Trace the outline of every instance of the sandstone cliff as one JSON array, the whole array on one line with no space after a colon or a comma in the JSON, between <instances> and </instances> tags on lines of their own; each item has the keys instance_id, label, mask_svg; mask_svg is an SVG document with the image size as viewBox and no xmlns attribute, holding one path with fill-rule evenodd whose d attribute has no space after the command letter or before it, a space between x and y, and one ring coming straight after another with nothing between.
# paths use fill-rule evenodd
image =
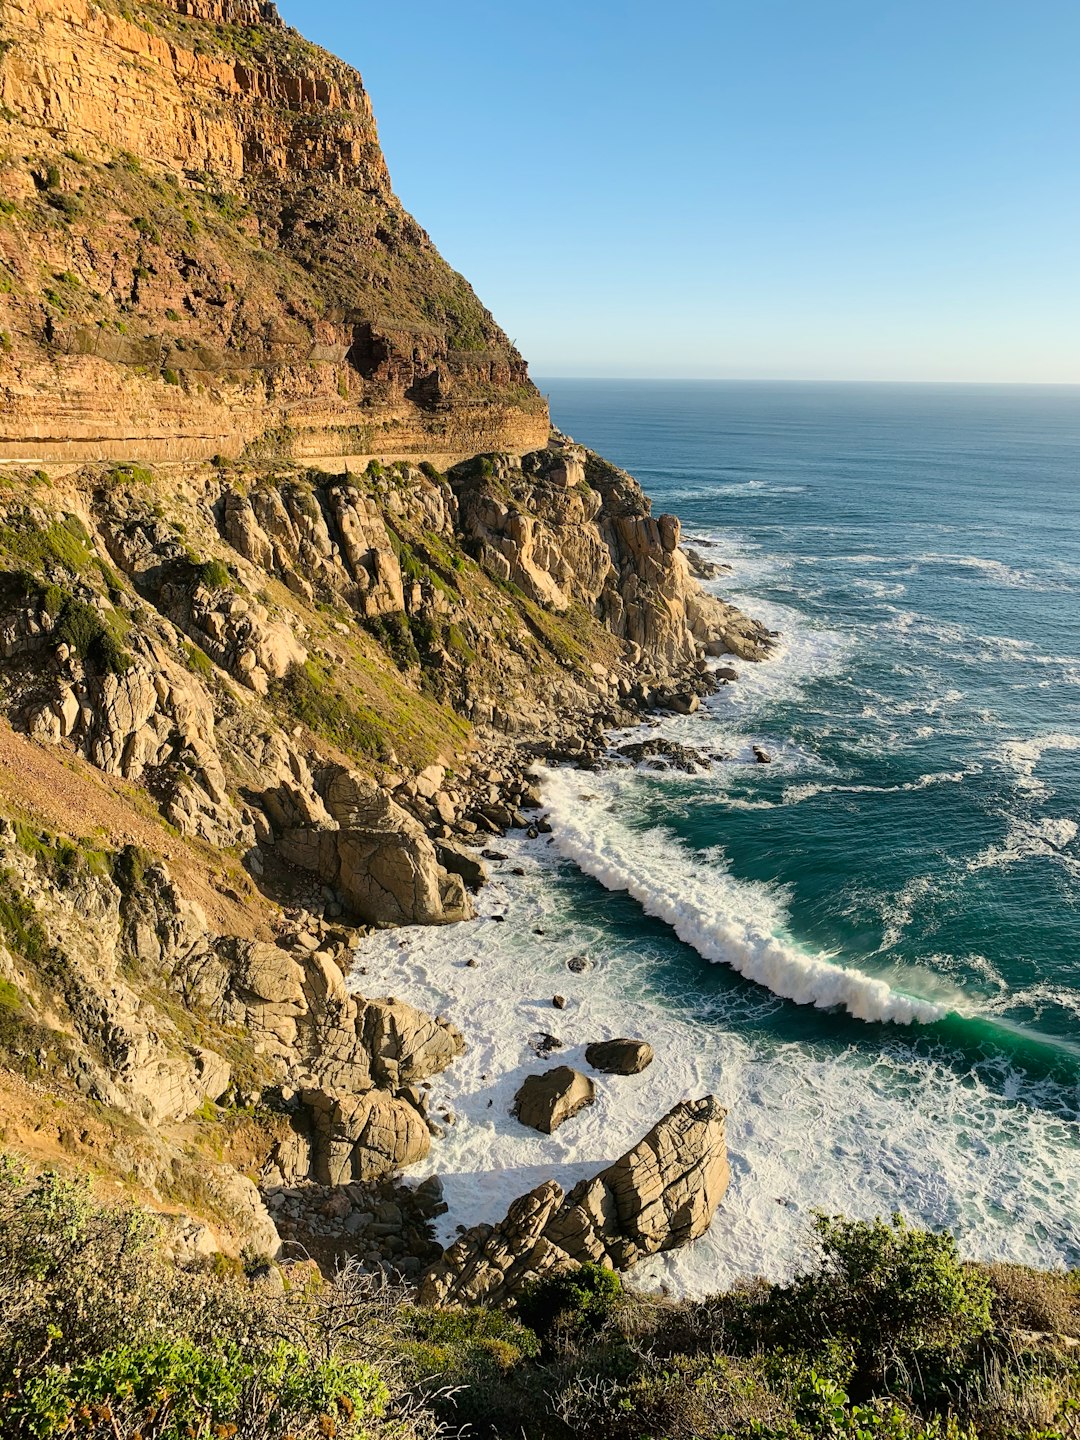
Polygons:
<instances>
[{"instance_id":1,"label":"sandstone cliff","mask_svg":"<svg viewBox=\"0 0 1080 1440\"><path fill-rule=\"evenodd\" d=\"M485 450L524 450L545 442L546 406L529 381L524 361L462 278L448 267L393 193L361 76L281 24L272 5L239 0L5 0L0 21L0 460L176 459L238 454L248 447L305 457L425 455L450 459Z\"/></svg>"}]
</instances>

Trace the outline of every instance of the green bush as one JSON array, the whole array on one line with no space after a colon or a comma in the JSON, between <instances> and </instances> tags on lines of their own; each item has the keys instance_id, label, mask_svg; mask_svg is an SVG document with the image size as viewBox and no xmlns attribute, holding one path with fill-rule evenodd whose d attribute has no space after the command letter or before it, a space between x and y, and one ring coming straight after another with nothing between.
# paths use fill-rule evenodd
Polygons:
<instances>
[{"instance_id":1,"label":"green bush","mask_svg":"<svg viewBox=\"0 0 1080 1440\"><path fill-rule=\"evenodd\" d=\"M53 633L58 642L65 643L100 674L124 674L131 662L130 657L104 622L96 609L72 596L66 596Z\"/></svg>"},{"instance_id":2,"label":"green bush","mask_svg":"<svg viewBox=\"0 0 1080 1440\"><path fill-rule=\"evenodd\" d=\"M162 378L164 383L173 386L179 386L181 382L180 376L176 370L170 367L164 367L162 371Z\"/></svg>"},{"instance_id":3,"label":"green bush","mask_svg":"<svg viewBox=\"0 0 1080 1440\"><path fill-rule=\"evenodd\" d=\"M814 1223L820 1258L816 1268L786 1286L752 1287L717 1299L718 1324L745 1354L760 1349L815 1355L831 1344L850 1357L851 1389L858 1400L897 1382L922 1397L937 1395L947 1376L963 1372L991 1332L991 1289L984 1275L960 1259L953 1237L910 1228L898 1215L887 1221L860 1222L820 1215Z\"/></svg>"},{"instance_id":4,"label":"green bush","mask_svg":"<svg viewBox=\"0 0 1080 1440\"><path fill-rule=\"evenodd\" d=\"M233 582L233 577L227 565L219 559L213 558L202 562L198 562L193 565L193 579L196 584L201 585L210 590L220 590L230 587Z\"/></svg>"},{"instance_id":5,"label":"green bush","mask_svg":"<svg viewBox=\"0 0 1080 1440\"><path fill-rule=\"evenodd\" d=\"M609 1268L593 1262L587 1262L577 1269L544 1277L529 1287L519 1303L518 1308L522 1321L542 1337L549 1335L555 1327L594 1331L601 1329L610 1318L623 1293L623 1286L618 1274Z\"/></svg>"},{"instance_id":6,"label":"green bush","mask_svg":"<svg viewBox=\"0 0 1080 1440\"><path fill-rule=\"evenodd\" d=\"M399 669L405 671L420 664L420 657L412 635L409 618L404 612L394 612L366 621L366 628L390 655Z\"/></svg>"},{"instance_id":7,"label":"green bush","mask_svg":"<svg viewBox=\"0 0 1080 1440\"><path fill-rule=\"evenodd\" d=\"M255 1426L270 1434L319 1433L344 1437L358 1435L365 1420L383 1415L390 1394L374 1369L360 1362L320 1361L296 1346L281 1342L253 1353L228 1340L198 1346L186 1337L162 1336L107 1351L72 1367L50 1366L32 1379L9 1414L16 1430L43 1439L73 1432L109 1436L147 1430L158 1440L185 1440L251 1434Z\"/></svg>"}]
</instances>

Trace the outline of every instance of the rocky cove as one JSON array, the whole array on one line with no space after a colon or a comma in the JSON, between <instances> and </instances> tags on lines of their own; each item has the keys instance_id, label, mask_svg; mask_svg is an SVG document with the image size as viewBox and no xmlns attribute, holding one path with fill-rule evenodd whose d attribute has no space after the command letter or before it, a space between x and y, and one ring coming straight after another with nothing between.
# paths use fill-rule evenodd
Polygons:
<instances>
[{"instance_id":1,"label":"rocky cove","mask_svg":"<svg viewBox=\"0 0 1080 1440\"><path fill-rule=\"evenodd\" d=\"M470 1037L398 997L356 994L348 980L359 937L391 926L468 926L500 835L545 832L537 763L599 764L608 731L658 708L689 714L725 673L715 657L764 658L772 636L697 583L719 568L682 547L678 519L655 515L634 478L556 431L515 347L394 196L360 75L284 26L271 5L181 0L135 5L18 2L0 17L4 204L0 219L0 1025L3 1143L41 1166L60 1159L134 1191L167 1218L179 1257L308 1249L330 1266L345 1253L416 1279L445 1298L509 1293L511 1278L588 1258L618 1264L701 1233L726 1183L722 1114L711 1100L676 1109L581 1195L540 1187L494 1233L463 1238L442 1260L430 1234L439 1188L395 1189L394 1178L439 1145L425 1087L461 1055ZM571 1075L573 1096L542 1122L553 1129L594 1082Z\"/></svg>"},{"instance_id":2,"label":"rocky cove","mask_svg":"<svg viewBox=\"0 0 1080 1440\"><path fill-rule=\"evenodd\" d=\"M167 472L77 468L50 476L12 469L2 535L9 562L3 630L7 757L3 835L9 1035L22 1098L10 1107L9 1143L66 1149L68 1129L41 1123L41 1091L56 1088L74 1115L86 1106L128 1117L120 1145L107 1124L82 1128L77 1145L108 1170L130 1170L175 1220L182 1252L251 1247L276 1254L283 1235L332 1261L346 1252L417 1275L435 1254L427 1223L440 1204L436 1187L394 1195L389 1179L427 1154L439 1124L425 1113L425 1084L460 1054L468 1037L398 999L352 995L344 982L362 927L468 923L492 846L506 830L546 831L534 765L557 757L587 767L600 763L607 730L657 706L688 712L714 683L707 651L764 656L771 637L694 584L671 516L654 520L631 479L558 435L542 453L476 458L443 475L432 466L370 464L360 477L232 466ZM707 1223L723 1185L694 1168L723 1163L722 1114L695 1121L671 1115L642 1144L661 1161L626 1160L636 1179L617 1206L597 1201L595 1237L553 1246L547 1219L513 1239L532 1255L521 1276L561 1258L629 1256L688 1239ZM642 1207L653 1209L644 1240L629 1223Z\"/></svg>"}]
</instances>

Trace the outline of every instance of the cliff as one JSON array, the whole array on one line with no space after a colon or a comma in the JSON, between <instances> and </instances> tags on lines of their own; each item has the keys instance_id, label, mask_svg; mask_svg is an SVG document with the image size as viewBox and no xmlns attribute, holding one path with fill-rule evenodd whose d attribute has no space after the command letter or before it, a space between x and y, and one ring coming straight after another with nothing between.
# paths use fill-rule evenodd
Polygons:
<instances>
[{"instance_id":1,"label":"cliff","mask_svg":"<svg viewBox=\"0 0 1080 1440\"><path fill-rule=\"evenodd\" d=\"M542 824L533 759L563 755L594 763L609 728L662 704L689 711L711 686L710 655L765 656L769 633L694 580L675 516L655 516L635 479L555 431L514 347L393 196L360 76L282 26L271 6L233 1L8 0L1 8L0 429L0 1140L42 1161L63 1155L110 1177L175 1219L180 1247L276 1250L285 1231L340 1244L342 1215L396 1213L397 1230L376 1219L367 1249L415 1269L433 1259L425 1224L438 1197L388 1198L379 1188L432 1145L424 1082L455 1059L468 1038L396 997L354 995L344 983L357 939L368 927L467 923L484 876L483 837Z\"/></svg>"},{"instance_id":2,"label":"cliff","mask_svg":"<svg viewBox=\"0 0 1080 1440\"><path fill-rule=\"evenodd\" d=\"M237 455L249 448L301 457L420 455L445 461L484 451L523 451L545 443L548 416L519 352L394 196L361 76L284 26L272 6L237 0L100 0L6 0L0 15L0 460L172 460Z\"/></svg>"}]
</instances>

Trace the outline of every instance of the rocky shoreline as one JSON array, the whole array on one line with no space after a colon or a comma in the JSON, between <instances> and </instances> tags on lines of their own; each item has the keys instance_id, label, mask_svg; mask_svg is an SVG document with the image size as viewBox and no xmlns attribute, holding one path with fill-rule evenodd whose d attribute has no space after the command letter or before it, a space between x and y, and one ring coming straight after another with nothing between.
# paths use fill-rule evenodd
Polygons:
<instances>
[{"instance_id":1,"label":"rocky shoreline","mask_svg":"<svg viewBox=\"0 0 1080 1440\"><path fill-rule=\"evenodd\" d=\"M44 1166L60 1161L104 1176L165 1216L180 1256L277 1252L282 1238L411 1270L429 1259L425 1211L384 1187L430 1151L441 1121L425 1112L426 1086L461 1054L468 1037L401 999L350 992L356 938L384 927L467 923L502 833L545 831L533 766L541 761L599 765L609 731L657 710L689 715L724 674L716 658L767 656L770 633L698 583L723 567L683 549L678 518L656 514L634 478L555 429L517 349L394 196L361 76L287 28L270 5L191 0L107 7L19 0L0 19L0 112L6 204L0 234L0 749L0 1142ZM649 763L693 766L696 757L643 740Z\"/></svg>"}]
</instances>

